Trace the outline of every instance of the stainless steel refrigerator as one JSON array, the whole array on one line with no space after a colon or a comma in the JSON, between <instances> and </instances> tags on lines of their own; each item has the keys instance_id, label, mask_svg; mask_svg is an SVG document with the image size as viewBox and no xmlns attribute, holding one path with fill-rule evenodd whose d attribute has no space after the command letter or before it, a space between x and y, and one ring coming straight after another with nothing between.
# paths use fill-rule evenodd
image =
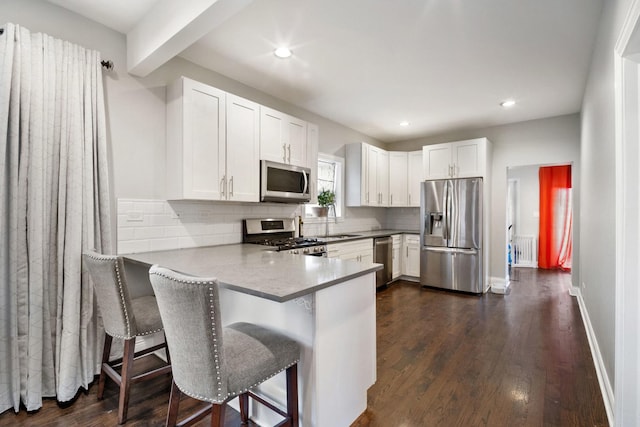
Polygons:
<instances>
[{"instance_id":1,"label":"stainless steel refrigerator","mask_svg":"<svg viewBox=\"0 0 640 427\"><path fill-rule=\"evenodd\" d=\"M420 285L474 293L482 293L484 286L483 280L482 215L483 178L465 178L461 179L430 180L422 183L421 206L421 250Z\"/></svg>"}]
</instances>

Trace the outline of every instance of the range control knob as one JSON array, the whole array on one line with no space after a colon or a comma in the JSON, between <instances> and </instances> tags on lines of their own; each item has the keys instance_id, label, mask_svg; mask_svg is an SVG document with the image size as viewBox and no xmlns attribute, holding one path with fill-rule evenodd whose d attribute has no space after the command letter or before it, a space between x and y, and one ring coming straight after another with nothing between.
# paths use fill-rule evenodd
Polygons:
<instances>
[{"instance_id":1,"label":"range control knob","mask_svg":"<svg viewBox=\"0 0 640 427\"><path fill-rule=\"evenodd\" d=\"M303 254L308 254L310 252L309 248L304 248L303 250Z\"/></svg>"}]
</instances>

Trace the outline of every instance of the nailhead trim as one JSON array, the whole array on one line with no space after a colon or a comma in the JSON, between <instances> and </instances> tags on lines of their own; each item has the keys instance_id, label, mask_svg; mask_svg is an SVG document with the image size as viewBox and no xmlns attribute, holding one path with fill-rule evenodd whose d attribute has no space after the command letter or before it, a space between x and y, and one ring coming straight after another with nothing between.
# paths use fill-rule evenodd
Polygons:
<instances>
[{"instance_id":1,"label":"nailhead trim","mask_svg":"<svg viewBox=\"0 0 640 427\"><path fill-rule=\"evenodd\" d=\"M114 337L127 339L132 338L131 331L131 327L126 305L123 287L117 261L117 257L107 256L97 257L90 254L89 255L91 258L97 261L108 261L113 262L117 280L122 305L122 309L125 317L125 328L128 336L109 335Z\"/></svg>"},{"instance_id":2,"label":"nailhead trim","mask_svg":"<svg viewBox=\"0 0 640 427\"><path fill-rule=\"evenodd\" d=\"M234 397L256 387L267 380L284 371L290 367L297 364L300 360L298 359L279 370L243 390L235 392L227 392L226 396L222 397L221 390L220 371L217 340L215 334L213 335L214 347L214 358L216 365L216 376L218 380L218 388L217 399L195 393L177 384L182 393L199 400L214 403L224 403L230 398ZM212 332L215 331L214 306L213 303L213 286L217 282L214 280L195 280L179 279L156 270L150 273L178 283L193 284L210 285L209 292L212 328Z\"/></svg>"},{"instance_id":3,"label":"nailhead trim","mask_svg":"<svg viewBox=\"0 0 640 427\"><path fill-rule=\"evenodd\" d=\"M234 397L250 390L256 387L271 378L284 371L290 367L297 364L299 361L299 359L287 365L281 369L250 386L242 390L234 392L228 392L223 400L221 397L219 400L211 399L211 397L203 396L196 393L191 392L187 390L183 390L181 386L179 386L180 390L185 394L191 397L204 401L214 403L223 403L230 399Z\"/></svg>"}]
</instances>

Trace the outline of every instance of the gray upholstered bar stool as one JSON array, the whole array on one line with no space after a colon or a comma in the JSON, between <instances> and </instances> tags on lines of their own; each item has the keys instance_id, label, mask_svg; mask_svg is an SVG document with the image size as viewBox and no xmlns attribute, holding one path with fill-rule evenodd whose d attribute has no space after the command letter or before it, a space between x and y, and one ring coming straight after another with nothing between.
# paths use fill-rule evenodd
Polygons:
<instances>
[{"instance_id":1,"label":"gray upholstered bar stool","mask_svg":"<svg viewBox=\"0 0 640 427\"><path fill-rule=\"evenodd\" d=\"M137 298L130 298L124 267L123 259L119 256L105 255L87 251L83 256L84 262L93 282L98 304L106 333L97 396L99 400L103 398L106 376L110 377L119 387L118 424L126 423L130 389L132 384L172 372L169 364L133 376L133 359L147 355L165 347L168 362L170 362L166 342L135 353L135 338L163 331L163 327L155 296L144 296ZM123 359L109 361L113 337L124 339ZM121 367L120 374L116 369Z\"/></svg>"},{"instance_id":2,"label":"gray upholstered bar stool","mask_svg":"<svg viewBox=\"0 0 640 427\"><path fill-rule=\"evenodd\" d=\"M250 397L273 410L285 418L278 426L298 426L297 365L300 355L300 347L297 342L279 333L257 325L246 323L235 323L223 328L221 323L218 282L214 279L185 276L154 265L150 270L150 278L158 303L168 343L172 355L173 381L166 426L189 425L212 413L211 426L223 426L225 403L239 395L241 421L248 422L248 401ZM287 408L285 412L253 393L251 389L280 372L286 370L287 396ZM177 425L178 407L181 393L212 404L207 406Z\"/></svg>"}]
</instances>

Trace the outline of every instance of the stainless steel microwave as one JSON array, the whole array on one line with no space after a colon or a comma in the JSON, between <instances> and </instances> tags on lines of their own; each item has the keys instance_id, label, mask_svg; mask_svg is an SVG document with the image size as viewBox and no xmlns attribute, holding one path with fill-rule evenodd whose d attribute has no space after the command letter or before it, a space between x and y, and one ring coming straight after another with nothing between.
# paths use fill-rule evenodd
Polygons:
<instances>
[{"instance_id":1,"label":"stainless steel microwave","mask_svg":"<svg viewBox=\"0 0 640 427\"><path fill-rule=\"evenodd\" d=\"M310 192L309 188L310 172L310 168L291 165L269 161L261 160L260 164L261 170L261 201L266 202L302 203L310 201Z\"/></svg>"}]
</instances>

